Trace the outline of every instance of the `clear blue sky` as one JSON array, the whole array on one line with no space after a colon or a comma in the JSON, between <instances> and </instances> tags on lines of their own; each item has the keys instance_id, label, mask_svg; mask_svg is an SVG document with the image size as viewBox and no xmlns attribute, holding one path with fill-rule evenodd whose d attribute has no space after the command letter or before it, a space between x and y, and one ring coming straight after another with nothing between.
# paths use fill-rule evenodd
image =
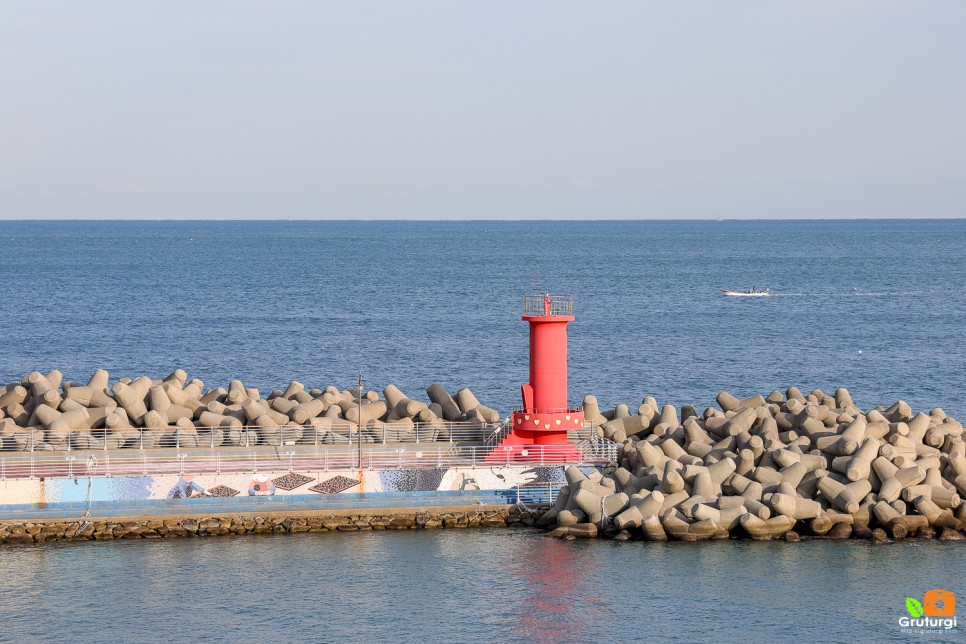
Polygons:
<instances>
[{"instance_id":1,"label":"clear blue sky","mask_svg":"<svg viewBox=\"0 0 966 644\"><path fill-rule=\"evenodd\" d=\"M661 2L419 2L85 1L49 2L0 0L0 218L221 218L404 219L965 217L966 206L966 2L833 1Z\"/></svg>"}]
</instances>

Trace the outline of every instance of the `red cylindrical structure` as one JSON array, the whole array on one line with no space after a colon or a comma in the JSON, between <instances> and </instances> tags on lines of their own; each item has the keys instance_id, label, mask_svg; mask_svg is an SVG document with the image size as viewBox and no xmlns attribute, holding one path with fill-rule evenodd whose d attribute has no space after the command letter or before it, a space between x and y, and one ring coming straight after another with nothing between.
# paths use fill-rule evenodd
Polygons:
<instances>
[{"instance_id":1,"label":"red cylindrical structure","mask_svg":"<svg viewBox=\"0 0 966 644\"><path fill-rule=\"evenodd\" d=\"M567 324L575 319L572 314L572 298L552 295L525 296L523 320L530 324L530 382L522 385L523 409L513 412L511 418L512 430L501 442L498 448L487 457L487 461L552 461L556 462L579 461L582 455L567 439L567 431L583 428L584 418L582 409L570 409L568 401L567 372Z\"/></svg>"},{"instance_id":2,"label":"red cylindrical structure","mask_svg":"<svg viewBox=\"0 0 966 644\"><path fill-rule=\"evenodd\" d=\"M560 411L568 409L567 372L567 324L574 320L574 316L522 316L530 325L530 352L529 383L533 391L532 407L537 410Z\"/></svg>"}]
</instances>

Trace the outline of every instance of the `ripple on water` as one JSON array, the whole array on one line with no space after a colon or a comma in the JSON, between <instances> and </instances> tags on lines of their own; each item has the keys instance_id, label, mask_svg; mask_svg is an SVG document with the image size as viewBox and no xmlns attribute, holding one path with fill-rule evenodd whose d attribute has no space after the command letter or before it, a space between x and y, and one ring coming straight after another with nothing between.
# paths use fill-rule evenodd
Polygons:
<instances>
[{"instance_id":1,"label":"ripple on water","mask_svg":"<svg viewBox=\"0 0 966 644\"><path fill-rule=\"evenodd\" d=\"M0 612L5 640L69 637L81 641L133 641L164 637L219 641L298 640L605 641L698 641L761 640L900 641L896 625L907 596L920 596L931 587L955 590L966 572L961 545L934 541L874 547L858 542L765 543L730 541L696 544L550 540L535 532L520 530L450 530L236 537L52 544L5 549L0 562Z\"/></svg>"}]
</instances>

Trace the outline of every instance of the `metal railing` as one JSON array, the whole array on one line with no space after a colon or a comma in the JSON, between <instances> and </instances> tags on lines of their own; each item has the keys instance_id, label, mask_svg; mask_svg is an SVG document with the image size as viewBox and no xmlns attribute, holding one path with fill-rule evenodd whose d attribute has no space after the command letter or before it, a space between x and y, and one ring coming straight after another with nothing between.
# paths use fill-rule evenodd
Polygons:
<instances>
[{"instance_id":1,"label":"metal railing","mask_svg":"<svg viewBox=\"0 0 966 644\"><path fill-rule=\"evenodd\" d=\"M529 294L524 296L523 311L523 316L571 316L573 313L573 298L569 295Z\"/></svg>"},{"instance_id":2,"label":"metal railing","mask_svg":"<svg viewBox=\"0 0 966 644\"><path fill-rule=\"evenodd\" d=\"M580 407L567 407L565 408L517 408L512 410L511 414L524 413L542 413L546 414L569 413L583 413L583 409ZM585 421L584 426L586 428L592 427L592 423Z\"/></svg>"},{"instance_id":3,"label":"metal railing","mask_svg":"<svg viewBox=\"0 0 966 644\"><path fill-rule=\"evenodd\" d=\"M359 445L361 433L355 424L343 422L325 426L283 426L275 428L235 427L207 427L181 428L174 426L159 429L125 428L72 430L67 437L54 437L47 430L35 428L15 428L0 435L0 452L64 451L173 448L177 449L268 446L273 447L290 446ZM388 423L361 429L362 444L423 443L469 443L496 444L505 431L504 424L492 424L449 422L417 423L410 425Z\"/></svg>"},{"instance_id":4,"label":"metal railing","mask_svg":"<svg viewBox=\"0 0 966 644\"><path fill-rule=\"evenodd\" d=\"M598 431L596 426L586 421L584 425L581 429L571 429L567 431L567 438L568 442L580 443L583 442L596 442L604 440ZM512 416L508 416L502 423L495 427L493 432L486 439L483 444L492 445L496 445L508 434L512 431Z\"/></svg>"},{"instance_id":5,"label":"metal railing","mask_svg":"<svg viewBox=\"0 0 966 644\"><path fill-rule=\"evenodd\" d=\"M521 504L544 505L553 504L556 500L562 486L567 485L567 481L550 481L546 482L534 482L518 485L511 488L510 492L513 496L515 503Z\"/></svg>"},{"instance_id":6,"label":"metal railing","mask_svg":"<svg viewBox=\"0 0 966 644\"><path fill-rule=\"evenodd\" d=\"M393 447L329 447L297 446L268 449L197 450L193 451L147 450L92 451L55 454L50 452L33 452L7 453L0 457L0 480L48 477L141 476L168 474L213 474L270 471L319 471L357 469L435 469L459 467L491 467L514 463L511 451L480 445L470 446L408 443ZM611 442L532 446L528 451L528 463L534 466L570 463L581 465L604 465L616 463L618 445Z\"/></svg>"},{"instance_id":7,"label":"metal railing","mask_svg":"<svg viewBox=\"0 0 966 644\"><path fill-rule=\"evenodd\" d=\"M512 431L512 418L509 416L503 420L485 440L483 444L490 445L496 445L508 434Z\"/></svg>"}]
</instances>

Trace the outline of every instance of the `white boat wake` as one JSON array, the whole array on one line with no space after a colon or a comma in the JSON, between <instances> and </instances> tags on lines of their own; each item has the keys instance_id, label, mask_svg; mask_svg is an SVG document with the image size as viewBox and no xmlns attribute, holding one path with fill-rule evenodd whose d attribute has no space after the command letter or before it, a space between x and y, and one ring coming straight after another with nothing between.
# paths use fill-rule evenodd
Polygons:
<instances>
[{"instance_id":1,"label":"white boat wake","mask_svg":"<svg viewBox=\"0 0 966 644\"><path fill-rule=\"evenodd\" d=\"M815 292L771 293L771 297L928 297L936 294L936 291L884 291L882 292Z\"/></svg>"},{"instance_id":2,"label":"white boat wake","mask_svg":"<svg viewBox=\"0 0 966 644\"><path fill-rule=\"evenodd\" d=\"M771 295L767 289L760 291L753 290L742 292L736 292L724 289L720 289L725 296L732 297L767 297Z\"/></svg>"}]
</instances>

